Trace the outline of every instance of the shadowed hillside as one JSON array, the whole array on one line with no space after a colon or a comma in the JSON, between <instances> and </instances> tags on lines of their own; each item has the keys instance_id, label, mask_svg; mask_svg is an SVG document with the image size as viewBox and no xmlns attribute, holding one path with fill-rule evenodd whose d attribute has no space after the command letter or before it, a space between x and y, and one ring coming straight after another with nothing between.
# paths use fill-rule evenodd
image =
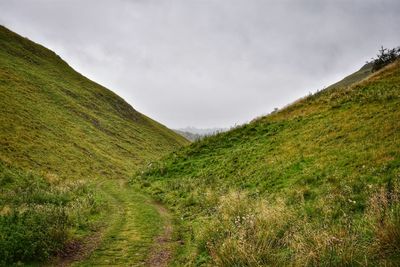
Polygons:
<instances>
[{"instance_id":1,"label":"shadowed hillside","mask_svg":"<svg viewBox=\"0 0 400 267\"><path fill-rule=\"evenodd\" d=\"M100 190L100 184L109 179L121 180L125 178L136 170L141 165L188 143L184 138L135 110L121 98L109 90L79 74L53 52L0 26L0 212L0 264L21 261L40 261L56 253L65 253L64 245L69 243L72 248L76 247L76 237L85 235L102 227L97 223L108 218L107 204L116 202L115 197L109 200L109 192L119 181ZM155 235L159 226L152 228Z\"/></svg>"},{"instance_id":2,"label":"shadowed hillside","mask_svg":"<svg viewBox=\"0 0 400 267\"><path fill-rule=\"evenodd\" d=\"M399 265L400 242L400 62L398 61L372 74L368 65L359 71L327 89L302 99L279 111L227 132L206 138L180 150L155 163L135 176L132 180L175 210L183 229L181 236L184 242L177 261L178 265L186 262L195 265L244 266L320 265L349 266L382 264L392 266Z\"/></svg>"}]
</instances>

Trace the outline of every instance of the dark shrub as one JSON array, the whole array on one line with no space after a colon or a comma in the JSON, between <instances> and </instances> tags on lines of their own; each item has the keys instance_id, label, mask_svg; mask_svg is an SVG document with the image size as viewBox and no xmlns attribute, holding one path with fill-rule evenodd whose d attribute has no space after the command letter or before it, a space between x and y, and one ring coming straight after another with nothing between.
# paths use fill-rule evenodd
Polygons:
<instances>
[{"instance_id":1,"label":"dark shrub","mask_svg":"<svg viewBox=\"0 0 400 267\"><path fill-rule=\"evenodd\" d=\"M373 58L372 60L373 65L372 70L375 71L376 71L393 62L397 59L400 58L400 47L390 49L384 48L383 49L383 45L379 51L379 54L377 54L377 58Z\"/></svg>"}]
</instances>

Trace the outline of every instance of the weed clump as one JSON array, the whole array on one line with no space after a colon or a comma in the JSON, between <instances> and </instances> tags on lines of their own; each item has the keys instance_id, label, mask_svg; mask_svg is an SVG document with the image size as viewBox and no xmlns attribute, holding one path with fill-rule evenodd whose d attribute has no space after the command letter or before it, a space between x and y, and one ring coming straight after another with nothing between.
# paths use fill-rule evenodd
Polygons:
<instances>
[{"instance_id":1,"label":"weed clump","mask_svg":"<svg viewBox=\"0 0 400 267\"><path fill-rule=\"evenodd\" d=\"M78 181L66 182L51 178L46 178L42 176L12 168L1 162L0 164L0 266L18 262L41 262L62 251L65 244L71 237L71 232L75 229L88 229L92 226L89 217L100 212L100 204L89 184Z\"/></svg>"}]
</instances>

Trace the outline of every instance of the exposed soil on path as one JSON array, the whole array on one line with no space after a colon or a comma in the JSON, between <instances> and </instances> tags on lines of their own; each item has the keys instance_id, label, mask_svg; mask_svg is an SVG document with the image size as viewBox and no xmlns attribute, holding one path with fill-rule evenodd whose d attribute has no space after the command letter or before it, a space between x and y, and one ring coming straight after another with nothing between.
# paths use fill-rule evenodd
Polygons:
<instances>
[{"instance_id":1,"label":"exposed soil on path","mask_svg":"<svg viewBox=\"0 0 400 267\"><path fill-rule=\"evenodd\" d=\"M101 243L102 239L104 235L104 229L99 228L89 236L82 240L72 240L71 242L67 243L62 252L57 255L56 258L49 262L46 266L59 266L61 267L70 266L72 263L81 261L88 257ZM99 191L102 185L106 181L103 181L97 184L97 188Z\"/></svg>"},{"instance_id":2,"label":"exposed soil on path","mask_svg":"<svg viewBox=\"0 0 400 267\"><path fill-rule=\"evenodd\" d=\"M86 258L98 247L101 242L103 234L101 231L98 231L93 234L82 241L73 241L69 242L61 253L60 253L55 261L48 264L50 266L59 266L61 267L70 266L72 263L80 261Z\"/></svg>"},{"instance_id":3,"label":"exposed soil on path","mask_svg":"<svg viewBox=\"0 0 400 267\"><path fill-rule=\"evenodd\" d=\"M173 228L171 218L171 216L167 210L159 203L153 203L158 212L164 220L164 227L163 231L160 235L155 238L155 242L152 248L147 264L149 266L159 267L163 267L167 266L172 257L172 249L173 243L172 236Z\"/></svg>"}]
</instances>

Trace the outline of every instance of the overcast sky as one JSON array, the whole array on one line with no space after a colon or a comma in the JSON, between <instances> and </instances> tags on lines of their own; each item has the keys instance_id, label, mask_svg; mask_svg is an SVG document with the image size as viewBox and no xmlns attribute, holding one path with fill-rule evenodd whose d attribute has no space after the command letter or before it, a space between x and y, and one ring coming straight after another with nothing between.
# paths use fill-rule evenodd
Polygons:
<instances>
[{"instance_id":1,"label":"overcast sky","mask_svg":"<svg viewBox=\"0 0 400 267\"><path fill-rule=\"evenodd\" d=\"M376 53L381 45L389 48L400 45L400 0L373 1L369 0L294 1L242 0L66 0L0 0L0 23L14 31L53 50L79 72L119 94L137 110L172 128L189 126L206 127L226 127L248 121L257 116L268 113L275 107L281 107L302 96L333 83L359 68Z\"/></svg>"}]
</instances>

